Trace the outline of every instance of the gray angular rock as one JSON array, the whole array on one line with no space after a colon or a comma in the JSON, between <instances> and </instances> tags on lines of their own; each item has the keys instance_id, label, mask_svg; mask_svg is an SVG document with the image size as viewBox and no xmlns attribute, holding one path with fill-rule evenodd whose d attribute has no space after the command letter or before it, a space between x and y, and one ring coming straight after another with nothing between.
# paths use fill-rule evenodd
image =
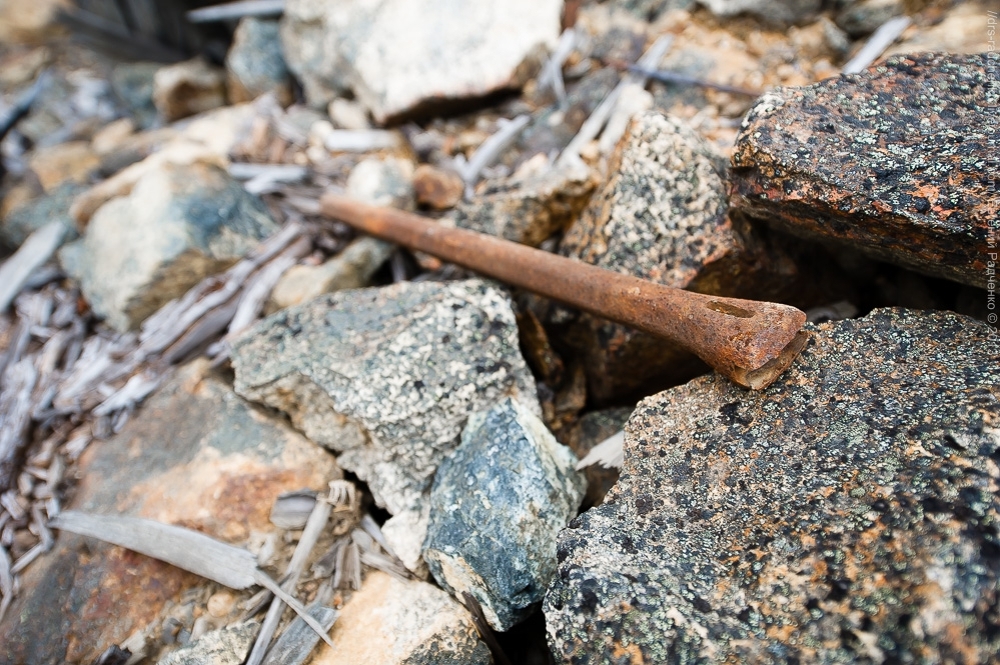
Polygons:
<instances>
[{"instance_id":1,"label":"gray angular rock","mask_svg":"<svg viewBox=\"0 0 1000 665\"><path fill-rule=\"evenodd\" d=\"M112 89L116 96L125 106L140 128L147 129L157 123L157 112L153 99L153 82L156 72L162 65L152 62L131 62L116 65L112 71L110 79Z\"/></svg>"},{"instance_id":2,"label":"gray angular rock","mask_svg":"<svg viewBox=\"0 0 1000 665\"><path fill-rule=\"evenodd\" d=\"M177 165L167 163L151 169L140 178L128 195L115 198L102 205L90 220L83 238L61 249L60 259L67 272L79 280L84 294L95 312L118 330L124 331L135 327L166 302L181 295L208 275L223 271L278 229L263 203L219 168L201 163Z\"/></svg>"},{"instance_id":3,"label":"gray angular rock","mask_svg":"<svg viewBox=\"0 0 1000 665\"><path fill-rule=\"evenodd\" d=\"M510 301L503 292L481 279L456 282L403 282L391 286L333 293L270 316L235 343L232 355L238 393L288 413L294 424L313 440L338 452L341 465L368 483L378 504L394 514L417 507L439 464L454 450L469 414L486 408L505 396L513 396L537 410L534 382L519 352L517 329Z\"/></svg>"},{"instance_id":4,"label":"gray angular rock","mask_svg":"<svg viewBox=\"0 0 1000 665\"><path fill-rule=\"evenodd\" d=\"M618 272L630 274L669 286L719 295L808 304L812 285L833 283L807 278L801 261L777 242L763 237L743 221L727 217L727 172L725 159L681 120L652 111L636 115L616 148L609 166L609 180L563 237L559 251L563 255ZM565 344L584 356L589 398L598 404L607 404L691 378L705 369L693 355L663 340L585 313L570 324L571 313L561 308L539 317L556 327Z\"/></svg>"},{"instance_id":5,"label":"gray angular rock","mask_svg":"<svg viewBox=\"0 0 1000 665\"><path fill-rule=\"evenodd\" d=\"M70 242L78 237L77 229L69 213L69 209L74 199L85 187L75 183L67 182L46 193L15 208L6 215L0 224L0 241L11 247L17 247L32 233L51 221L56 220L60 221L66 229L64 239Z\"/></svg>"},{"instance_id":6,"label":"gray angular rock","mask_svg":"<svg viewBox=\"0 0 1000 665\"><path fill-rule=\"evenodd\" d=\"M255 621L249 621L205 633L191 645L170 653L159 661L157 665L241 665L248 655L261 625Z\"/></svg>"},{"instance_id":7,"label":"gray angular rock","mask_svg":"<svg viewBox=\"0 0 1000 665\"><path fill-rule=\"evenodd\" d=\"M540 172L530 172L501 181L488 183L471 202L460 204L448 217L456 226L494 235L516 242L536 246L568 226L586 205L596 184L588 168L549 168L546 162Z\"/></svg>"},{"instance_id":8,"label":"gray angular rock","mask_svg":"<svg viewBox=\"0 0 1000 665\"><path fill-rule=\"evenodd\" d=\"M325 107L338 93L350 87L358 99L368 107L377 123L386 123L433 106L482 96L502 89L520 87L527 79L532 61L539 63L544 51L554 46L560 31L561 0L493 0L472 3L451 1L444 5L434 0L353 0L329 4L314 0L291 0L286 4L282 25L282 37L289 66L303 81L308 102L315 107Z\"/></svg>"},{"instance_id":9,"label":"gray angular rock","mask_svg":"<svg viewBox=\"0 0 1000 665\"><path fill-rule=\"evenodd\" d=\"M436 580L459 599L466 592L476 598L493 629L505 631L526 617L543 596L556 568L556 535L576 513L585 489L585 479L575 470L576 458L570 449L558 443L538 417L509 397L489 410L472 416L462 435L462 443L439 468L430 497L430 520L422 554Z\"/></svg>"},{"instance_id":10,"label":"gray angular rock","mask_svg":"<svg viewBox=\"0 0 1000 665\"><path fill-rule=\"evenodd\" d=\"M229 99L231 103L250 101L263 94L272 93L280 104L285 105L292 103L291 75L282 54L278 21L246 16L241 20L233 36L233 42L225 61Z\"/></svg>"},{"instance_id":11,"label":"gray angular rock","mask_svg":"<svg viewBox=\"0 0 1000 665\"><path fill-rule=\"evenodd\" d=\"M1000 645L1000 620L996 612L1000 589L1000 502L996 490L1000 475L1000 337L988 325L953 313L886 309L859 319L809 326L812 339L793 366L766 391L748 392L717 376L707 376L641 401L627 426L623 475L602 506L583 514L561 533L558 574L544 604L551 649L561 662L579 664L619 662L611 654L627 653L632 662L764 663L985 662L994 659Z\"/></svg>"}]
</instances>

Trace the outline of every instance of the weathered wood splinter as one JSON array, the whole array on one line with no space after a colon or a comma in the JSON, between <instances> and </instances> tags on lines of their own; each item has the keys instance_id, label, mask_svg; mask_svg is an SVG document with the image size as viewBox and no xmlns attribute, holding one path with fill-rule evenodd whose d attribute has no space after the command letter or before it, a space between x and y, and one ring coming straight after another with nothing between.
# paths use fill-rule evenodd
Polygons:
<instances>
[{"instance_id":1,"label":"weathered wood splinter","mask_svg":"<svg viewBox=\"0 0 1000 665\"><path fill-rule=\"evenodd\" d=\"M533 248L472 231L445 227L425 218L402 211L368 205L340 195L326 194L320 200L321 213L342 221L366 233L419 250L502 281L663 338L691 351L720 373L744 388L763 389L769 385L789 366L808 339L801 329L806 320L805 313L791 306L701 294L670 287L615 272Z\"/></svg>"}]
</instances>

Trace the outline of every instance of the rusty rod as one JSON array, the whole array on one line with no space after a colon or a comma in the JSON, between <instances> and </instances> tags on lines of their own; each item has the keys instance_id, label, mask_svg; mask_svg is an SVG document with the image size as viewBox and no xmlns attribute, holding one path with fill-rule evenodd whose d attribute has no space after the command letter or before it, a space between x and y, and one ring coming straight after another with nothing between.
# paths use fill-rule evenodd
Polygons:
<instances>
[{"instance_id":1,"label":"rusty rod","mask_svg":"<svg viewBox=\"0 0 1000 665\"><path fill-rule=\"evenodd\" d=\"M765 389L790 365L807 340L806 334L801 329L806 319L805 313L788 305L706 295L673 288L477 232L443 226L420 216L389 208L376 207L335 194L325 194L320 201L322 214L342 221L363 232L426 253L527 290L660 337L693 352L722 375L749 389Z\"/></svg>"}]
</instances>

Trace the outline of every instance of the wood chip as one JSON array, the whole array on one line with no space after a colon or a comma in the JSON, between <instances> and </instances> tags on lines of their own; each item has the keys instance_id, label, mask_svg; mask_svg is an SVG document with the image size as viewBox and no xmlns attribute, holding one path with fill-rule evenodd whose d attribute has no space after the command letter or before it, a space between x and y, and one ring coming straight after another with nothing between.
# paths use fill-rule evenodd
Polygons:
<instances>
[{"instance_id":1,"label":"wood chip","mask_svg":"<svg viewBox=\"0 0 1000 665\"><path fill-rule=\"evenodd\" d=\"M49 260L61 244L66 229L62 222L52 221L34 232L26 239L18 250L0 266L0 312L5 311L19 294L24 284L33 271Z\"/></svg>"}]
</instances>

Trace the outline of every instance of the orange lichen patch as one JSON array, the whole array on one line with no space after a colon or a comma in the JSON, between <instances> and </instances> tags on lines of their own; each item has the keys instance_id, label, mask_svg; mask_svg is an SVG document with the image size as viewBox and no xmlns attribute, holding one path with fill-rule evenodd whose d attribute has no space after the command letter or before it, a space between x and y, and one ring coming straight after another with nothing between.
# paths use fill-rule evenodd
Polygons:
<instances>
[{"instance_id":1,"label":"orange lichen patch","mask_svg":"<svg viewBox=\"0 0 1000 665\"><path fill-rule=\"evenodd\" d=\"M635 644L624 645L617 643L612 646L612 655L614 658L614 662L619 663L633 665L645 665L646 661L639 646Z\"/></svg>"}]
</instances>

